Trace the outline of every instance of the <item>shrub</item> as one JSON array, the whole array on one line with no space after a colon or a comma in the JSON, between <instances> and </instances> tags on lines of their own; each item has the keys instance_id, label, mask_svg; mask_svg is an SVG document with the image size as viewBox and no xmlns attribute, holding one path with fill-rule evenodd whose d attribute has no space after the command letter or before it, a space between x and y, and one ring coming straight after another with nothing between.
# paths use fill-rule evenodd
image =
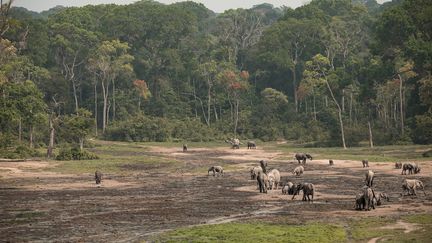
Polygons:
<instances>
[{"instance_id":1,"label":"shrub","mask_svg":"<svg viewBox=\"0 0 432 243\"><path fill-rule=\"evenodd\" d=\"M67 160L65 161L72 160L90 160L99 159L99 157L95 154L88 151L82 150L81 150L78 148L62 148L59 153L56 157L56 160Z\"/></svg>"}]
</instances>

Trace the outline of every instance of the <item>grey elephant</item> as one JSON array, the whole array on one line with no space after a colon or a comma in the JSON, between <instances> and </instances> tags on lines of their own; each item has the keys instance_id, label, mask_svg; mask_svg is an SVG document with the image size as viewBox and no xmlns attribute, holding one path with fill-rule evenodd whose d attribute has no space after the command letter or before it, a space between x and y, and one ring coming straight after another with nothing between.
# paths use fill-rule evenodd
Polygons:
<instances>
[{"instance_id":1,"label":"grey elephant","mask_svg":"<svg viewBox=\"0 0 432 243\"><path fill-rule=\"evenodd\" d=\"M369 167L368 160L362 160L362 162L363 168L368 167Z\"/></svg>"},{"instance_id":2,"label":"grey elephant","mask_svg":"<svg viewBox=\"0 0 432 243\"><path fill-rule=\"evenodd\" d=\"M334 165L334 162L331 158L329 161L329 165L332 166Z\"/></svg>"},{"instance_id":3,"label":"grey elephant","mask_svg":"<svg viewBox=\"0 0 432 243\"><path fill-rule=\"evenodd\" d=\"M294 191L294 189L295 185L291 182L287 182L282 189L282 194L284 194L293 195Z\"/></svg>"},{"instance_id":4,"label":"grey elephant","mask_svg":"<svg viewBox=\"0 0 432 243\"><path fill-rule=\"evenodd\" d=\"M283 195L287 195L288 194L289 186L288 185L284 185L282 188L282 193Z\"/></svg>"},{"instance_id":5,"label":"grey elephant","mask_svg":"<svg viewBox=\"0 0 432 243\"><path fill-rule=\"evenodd\" d=\"M267 193L268 183L268 178L266 174L262 172L258 172L257 180L258 182L260 193Z\"/></svg>"},{"instance_id":6,"label":"grey elephant","mask_svg":"<svg viewBox=\"0 0 432 243\"><path fill-rule=\"evenodd\" d=\"M102 179L102 173L98 170L96 171L95 172L95 180L96 184L100 184Z\"/></svg>"},{"instance_id":7,"label":"grey elephant","mask_svg":"<svg viewBox=\"0 0 432 243\"><path fill-rule=\"evenodd\" d=\"M363 194L365 202L365 210L370 210L371 206L374 210L375 208L376 197L373 189L367 186L366 185L363 189Z\"/></svg>"},{"instance_id":8,"label":"grey elephant","mask_svg":"<svg viewBox=\"0 0 432 243\"><path fill-rule=\"evenodd\" d=\"M297 160L299 164L301 163L306 164L306 159L308 159L312 160L312 156L310 154L304 153L296 153L295 155L295 159Z\"/></svg>"},{"instance_id":9,"label":"grey elephant","mask_svg":"<svg viewBox=\"0 0 432 243\"><path fill-rule=\"evenodd\" d=\"M402 167L402 162L395 162L395 169L401 169Z\"/></svg>"},{"instance_id":10,"label":"grey elephant","mask_svg":"<svg viewBox=\"0 0 432 243\"><path fill-rule=\"evenodd\" d=\"M248 141L247 144L247 148L250 149L256 149L256 145L255 141Z\"/></svg>"},{"instance_id":11,"label":"grey elephant","mask_svg":"<svg viewBox=\"0 0 432 243\"><path fill-rule=\"evenodd\" d=\"M266 175L268 175L269 187L271 190L276 189L277 191L280 180L280 173L277 169L273 169Z\"/></svg>"},{"instance_id":12,"label":"grey elephant","mask_svg":"<svg viewBox=\"0 0 432 243\"><path fill-rule=\"evenodd\" d=\"M388 202L390 201L390 200L389 196L385 193L379 193L378 197L376 201L376 205L379 206L381 206L384 200Z\"/></svg>"},{"instance_id":13,"label":"grey elephant","mask_svg":"<svg viewBox=\"0 0 432 243\"><path fill-rule=\"evenodd\" d=\"M298 191L296 192L297 185L291 182L289 182L287 183L288 189L288 195L294 195L295 191L298 195L299 192Z\"/></svg>"},{"instance_id":14,"label":"grey elephant","mask_svg":"<svg viewBox=\"0 0 432 243\"><path fill-rule=\"evenodd\" d=\"M257 166L254 167L250 170L251 180L255 180L259 171L263 172L261 171L263 171L261 167Z\"/></svg>"},{"instance_id":15,"label":"grey elephant","mask_svg":"<svg viewBox=\"0 0 432 243\"><path fill-rule=\"evenodd\" d=\"M303 192L303 196L302 201L312 201L313 203L314 191L314 185L311 183L300 183L299 185L298 183L296 190L295 188L294 196L293 194L292 200L294 199L296 194L298 194L298 192L302 190Z\"/></svg>"},{"instance_id":16,"label":"grey elephant","mask_svg":"<svg viewBox=\"0 0 432 243\"><path fill-rule=\"evenodd\" d=\"M404 163L402 166L402 170L401 174L404 175L406 175L407 173L408 170L408 174L411 174L414 172L414 167L413 163Z\"/></svg>"},{"instance_id":17,"label":"grey elephant","mask_svg":"<svg viewBox=\"0 0 432 243\"><path fill-rule=\"evenodd\" d=\"M230 143L232 147L230 148L234 149L238 149L240 148L240 144L242 144L239 139L235 138L233 138L235 139L231 138L224 141L227 143Z\"/></svg>"},{"instance_id":18,"label":"grey elephant","mask_svg":"<svg viewBox=\"0 0 432 243\"><path fill-rule=\"evenodd\" d=\"M258 163L260 163L260 167L261 167L263 172L266 173L267 173L267 167L268 165L266 161L262 160Z\"/></svg>"},{"instance_id":19,"label":"grey elephant","mask_svg":"<svg viewBox=\"0 0 432 243\"><path fill-rule=\"evenodd\" d=\"M224 171L222 166L213 166L209 168L208 171L208 176L210 172L213 172L213 176L217 176L221 175L222 176L224 175Z\"/></svg>"},{"instance_id":20,"label":"grey elephant","mask_svg":"<svg viewBox=\"0 0 432 243\"><path fill-rule=\"evenodd\" d=\"M358 210L363 210L365 207L365 202L364 193L359 193L356 195L355 202L355 209Z\"/></svg>"},{"instance_id":21,"label":"grey elephant","mask_svg":"<svg viewBox=\"0 0 432 243\"><path fill-rule=\"evenodd\" d=\"M405 179L402 184L402 188L403 190L408 192L408 195L416 195L416 189L421 188L423 192L426 197L426 194L424 190L424 186L423 182L417 179Z\"/></svg>"},{"instance_id":22,"label":"grey elephant","mask_svg":"<svg viewBox=\"0 0 432 243\"><path fill-rule=\"evenodd\" d=\"M304 167L302 166L297 166L293 171L293 175L294 173L297 177L298 176L302 175L304 171Z\"/></svg>"},{"instance_id":23,"label":"grey elephant","mask_svg":"<svg viewBox=\"0 0 432 243\"><path fill-rule=\"evenodd\" d=\"M374 176L374 172L372 170L368 170L365 174L365 182L368 187L372 187L373 185Z\"/></svg>"},{"instance_id":24,"label":"grey elephant","mask_svg":"<svg viewBox=\"0 0 432 243\"><path fill-rule=\"evenodd\" d=\"M188 145L187 144L183 144L183 152L187 152L188 148Z\"/></svg>"}]
</instances>

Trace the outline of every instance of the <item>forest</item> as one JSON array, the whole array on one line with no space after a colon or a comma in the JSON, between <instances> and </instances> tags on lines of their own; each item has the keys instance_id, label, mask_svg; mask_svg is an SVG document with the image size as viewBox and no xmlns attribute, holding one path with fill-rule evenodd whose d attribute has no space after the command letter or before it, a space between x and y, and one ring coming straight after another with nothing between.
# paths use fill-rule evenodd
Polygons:
<instances>
[{"instance_id":1,"label":"forest","mask_svg":"<svg viewBox=\"0 0 432 243\"><path fill-rule=\"evenodd\" d=\"M144 0L127 5L89 5L82 7L57 7L38 13L14 6L14 0L2 1L0 16L0 157L16 157L32 155L37 148L48 148L47 156L52 158L54 148L72 147L81 150L86 146L90 137L118 141L193 142L223 140L230 137L263 141L289 140L307 147L339 146L344 148L358 146L421 144L432 144L432 5L430 0L394 0L381 5L374 0L316 0L295 9L284 7L277 8L265 3L246 9L233 9L220 13L214 13L201 4L190 1L165 5L156 1Z\"/></svg>"}]
</instances>

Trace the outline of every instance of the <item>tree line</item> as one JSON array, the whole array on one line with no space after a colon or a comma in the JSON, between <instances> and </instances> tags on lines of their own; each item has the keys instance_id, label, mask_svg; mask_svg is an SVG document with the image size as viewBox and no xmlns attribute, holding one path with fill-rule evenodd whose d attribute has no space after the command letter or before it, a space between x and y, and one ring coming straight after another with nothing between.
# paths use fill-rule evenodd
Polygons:
<instances>
[{"instance_id":1,"label":"tree line","mask_svg":"<svg viewBox=\"0 0 432 243\"><path fill-rule=\"evenodd\" d=\"M269 4L256 5L250 9L233 9L217 14L196 2L182 2L166 5L154 1L144 0L128 5L90 5L83 7L58 7L39 13L13 6L13 1L2 1L0 15L0 143L3 150L21 144L53 147L57 144L75 143L83 149L87 135L113 140L136 141L207 141L227 137L254 138L266 141L281 139L293 140L311 146L356 146L363 141L369 141L370 146L387 144L432 143L431 48L432 25L431 6L427 0L396 0L380 5L374 0L315 0L296 9L284 7L276 8Z\"/></svg>"}]
</instances>

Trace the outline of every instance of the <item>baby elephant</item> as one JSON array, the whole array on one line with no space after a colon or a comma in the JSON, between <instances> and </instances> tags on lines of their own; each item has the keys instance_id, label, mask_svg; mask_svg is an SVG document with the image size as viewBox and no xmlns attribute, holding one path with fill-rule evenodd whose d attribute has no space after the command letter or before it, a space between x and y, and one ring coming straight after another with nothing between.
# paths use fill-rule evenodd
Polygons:
<instances>
[{"instance_id":1,"label":"baby elephant","mask_svg":"<svg viewBox=\"0 0 432 243\"><path fill-rule=\"evenodd\" d=\"M97 170L96 172L95 170L95 180L96 184L100 184L102 179L102 174L101 172Z\"/></svg>"},{"instance_id":2,"label":"baby elephant","mask_svg":"<svg viewBox=\"0 0 432 243\"><path fill-rule=\"evenodd\" d=\"M376 204L377 206L381 206L383 201L384 200L388 202L390 201L390 200L389 196L385 193L379 193L378 199L376 200Z\"/></svg>"},{"instance_id":3,"label":"baby elephant","mask_svg":"<svg viewBox=\"0 0 432 243\"><path fill-rule=\"evenodd\" d=\"M216 176L216 174L219 175L223 176L224 175L224 171L222 166L213 166L209 168L208 171L208 176L211 170L213 172L213 176Z\"/></svg>"},{"instance_id":4,"label":"baby elephant","mask_svg":"<svg viewBox=\"0 0 432 243\"><path fill-rule=\"evenodd\" d=\"M183 144L183 152L187 152L188 148L187 144Z\"/></svg>"},{"instance_id":5,"label":"baby elephant","mask_svg":"<svg viewBox=\"0 0 432 243\"><path fill-rule=\"evenodd\" d=\"M284 194L293 195L294 193L295 185L291 182L287 182L283 188L282 189L282 194Z\"/></svg>"},{"instance_id":6,"label":"baby elephant","mask_svg":"<svg viewBox=\"0 0 432 243\"><path fill-rule=\"evenodd\" d=\"M334 163L332 159L329 160L329 165L332 166L334 165Z\"/></svg>"},{"instance_id":7,"label":"baby elephant","mask_svg":"<svg viewBox=\"0 0 432 243\"><path fill-rule=\"evenodd\" d=\"M365 207L365 201L364 194L362 193L358 193L356 196L355 202L356 201L355 205L355 209L358 210L363 210Z\"/></svg>"},{"instance_id":8,"label":"baby elephant","mask_svg":"<svg viewBox=\"0 0 432 243\"><path fill-rule=\"evenodd\" d=\"M301 190L303 191L303 196L302 201L312 201L313 203L314 191L314 185L311 183L300 183L299 185L298 183L296 190L293 195L292 200L294 199L296 194Z\"/></svg>"},{"instance_id":9,"label":"baby elephant","mask_svg":"<svg viewBox=\"0 0 432 243\"><path fill-rule=\"evenodd\" d=\"M401 169L402 167L402 162L395 162L395 169Z\"/></svg>"},{"instance_id":10,"label":"baby elephant","mask_svg":"<svg viewBox=\"0 0 432 243\"><path fill-rule=\"evenodd\" d=\"M362 162L363 168L368 167L369 167L368 162L368 160L362 160Z\"/></svg>"},{"instance_id":11,"label":"baby elephant","mask_svg":"<svg viewBox=\"0 0 432 243\"><path fill-rule=\"evenodd\" d=\"M294 173L297 177L298 176L302 175L304 171L304 167L303 166L300 166L296 167L293 171L293 175Z\"/></svg>"}]
</instances>

